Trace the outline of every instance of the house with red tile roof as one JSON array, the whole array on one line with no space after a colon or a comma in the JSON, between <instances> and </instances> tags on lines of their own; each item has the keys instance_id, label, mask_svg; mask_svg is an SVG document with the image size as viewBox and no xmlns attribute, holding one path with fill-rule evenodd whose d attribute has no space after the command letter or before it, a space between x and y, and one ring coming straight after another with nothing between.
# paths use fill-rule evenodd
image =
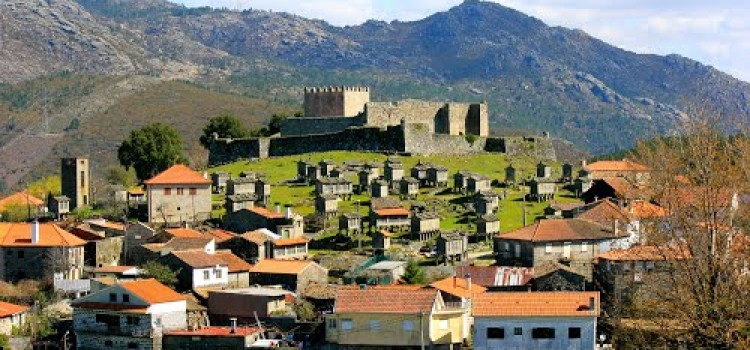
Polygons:
<instances>
[{"instance_id":1,"label":"house with red tile roof","mask_svg":"<svg viewBox=\"0 0 750 350\"><path fill-rule=\"evenodd\" d=\"M8 336L12 335L14 328L19 329L25 325L26 315L31 308L29 306L12 304L7 302L0 302L0 334Z\"/></svg>"},{"instance_id":2,"label":"house with red tile roof","mask_svg":"<svg viewBox=\"0 0 750 350\"><path fill-rule=\"evenodd\" d=\"M72 303L73 311L73 329L76 335L77 349L162 349L162 333L177 330L183 330L187 328L186 298L168 287L153 279L144 279L119 283L76 300Z\"/></svg>"},{"instance_id":3,"label":"house with red tile roof","mask_svg":"<svg viewBox=\"0 0 750 350\"><path fill-rule=\"evenodd\" d=\"M84 264L84 247L86 242L53 223L35 223L0 223L0 262L5 267L0 270L0 279L10 282L16 282L24 279L51 280L55 277L59 279L78 279L82 277Z\"/></svg>"},{"instance_id":4,"label":"house with red tile roof","mask_svg":"<svg viewBox=\"0 0 750 350\"><path fill-rule=\"evenodd\" d=\"M214 253L209 253L203 250L181 250L172 252L159 258L159 262L169 267L174 271L177 271L178 282L176 288L181 291L186 291L210 288L226 288L229 283L229 263L224 259Z\"/></svg>"},{"instance_id":5,"label":"house with red tile roof","mask_svg":"<svg viewBox=\"0 0 750 350\"><path fill-rule=\"evenodd\" d=\"M255 327L241 326L234 325L229 327L213 326L205 327L193 330L182 330L166 332L163 338L163 349L191 349L199 342L202 349L245 349L250 347L260 339L263 333L262 329Z\"/></svg>"},{"instance_id":6,"label":"house with red tile roof","mask_svg":"<svg viewBox=\"0 0 750 350\"><path fill-rule=\"evenodd\" d=\"M587 203L591 203L600 200L610 198L615 200L628 201L638 199L642 199L645 195L645 190L629 180L622 177L608 177L606 178L594 180L590 188L581 194L581 198Z\"/></svg>"},{"instance_id":7,"label":"house with red tile roof","mask_svg":"<svg viewBox=\"0 0 750 350\"><path fill-rule=\"evenodd\" d=\"M287 260L265 259L254 265L250 272L251 284L266 285L281 285L291 291L301 291L310 283L328 283L328 270L315 262L310 260Z\"/></svg>"},{"instance_id":8,"label":"house with red tile roof","mask_svg":"<svg viewBox=\"0 0 750 350\"><path fill-rule=\"evenodd\" d=\"M600 224L592 221L575 218L576 219L551 219L541 220L531 225L503 234L495 235L494 240L494 249L498 265L505 266L515 266L536 267L546 262L560 262L567 265L590 281L592 277L592 261L595 256L616 246L625 246L629 240L629 235L613 227Z\"/></svg>"},{"instance_id":9,"label":"house with red tile roof","mask_svg":"<svg viewBox=\"0 0 750 350\"><path fill-rule=\"evenodd\" d=\"M594 349L597 335L596 323L600 312L599 292L493 292L480 294L472 302L472 314L474 318L474 349L481 350L500 349Z\"/></svg>"},{"instance_id":10,"label":"house with red tile roof","mask_svg":"<svg viewBox=\"0 0 750 350\"><path fill-rule=\"evenodd\" d=\"M148 221L152 223L164 223L168 224L201 222L210 218L212 206L211 195L211 181L199 173L184 165L178 164L143 182L146 187L148 208Z\"/></svg>"},{"instance_id":11,"label":"house with red tile roof","mask_svg":"<svg viewBox=\"0 0 750 350\"><path fill-rule=\"evenodd\" d=\"M609 160L593 162L583 167L583 171L589 174L592 179L597 179L617 177L622 177L634 182L641 183L648 180L650 170L648 166L641 164L635 162L627 159L621 160Z\"/></svg>"},{"instance_id":12,"label":"house with red tile roof","mask_svg":"<svg viewBox=\"0 0 750 350\"><path fill-rule=\"evenodd\" d=\"M422 345L428 348L452 348L461 344L464 340L465 318L466 309L454 304L447 304L443 299L442 294L439 290L430 288L371 288L339 288L336 296L333 314L326 316L326 341L344 347L386 347L390 348L411 347L416 348Z\"/></svg>"},{"instance_id":13,"label":"house with red tile roof","mask_svg":"<svg viewBox=\"0 0 750 350\"><path fill-rule=\"evenodd\" d=\"M42 200L33 196L26 191L20 191L0 199L0 213L10 210L15 207L23 209L25 214L28 207L32 216L36 214L37 215L44 214L46 203Z\"/></svg>"},{"instance_id":14,"label":"house with red tile roof","mask_svg":"<svg viewBox=\"0 0 750 350\"><path fill-rule=\"evenodd\" d=\"M263 207L255 207L242 209L225 215L223 219L222 227L227 230L237 233L242 233L266 228L282 238L294 238L304 236L304 221L302 216L293 212L292 207L286 207L283 213L278 205L274 210L270 210Z\"/></svg>"}]
</instances>

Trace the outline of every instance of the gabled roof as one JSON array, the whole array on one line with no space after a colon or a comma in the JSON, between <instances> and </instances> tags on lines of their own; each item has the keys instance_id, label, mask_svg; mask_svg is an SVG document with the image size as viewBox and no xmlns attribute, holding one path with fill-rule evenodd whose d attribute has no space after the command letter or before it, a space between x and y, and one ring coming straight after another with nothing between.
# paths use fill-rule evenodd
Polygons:
<instances>
[{"instance_id":1,"label":"gabled roof","mask_svg":"<svg viewBox=\"0 0 750 350\"><path fill-rule=\"evenodd\" d=\"M24 208L27 204L32 207L36 207L45 205L44 201L31 195L26 191L20 191L12 194L4 198L0 199L0 211L6 210L8 206L24 206Z\"/></svg>"},{"instance_id":2,"label":"gabled roof","mask_svg":"<svg viewBox=\"0 0 750 350\"><path fill-rule=\"evenodd\" d=\"M264 244L268 238L265 234L256 230L257 231L249 231L237 236L238 237L253 243L260 246Z\"/></svg>"},{"instance_id":3,"label":"gabled roof","mask_svg":"<svg viewBox=\"0 0 750 350\"><path fill-rule=\"evenodd\" d=\"M589 240L598 240L614 238L618 238L610 227L590 221L575 218L577 219L553 219L541 220L532 225L524 227L508 233L495 236L501 239L526 241L535 242L553 242L566 241Z\"/></svg>"},{"instance_id":4,"label":"gabled roof","mask_svg":"<svg viewBox=\"0 0 750 350\"><path fill-rule=\"evenodd\" d=\"M213 254L209 254L202 250L191 250L187 251L173 251L171 254L192 268L205 268L217 266L228 266L229 264L222 258Z\"/></svg>"},{"instance_id":5,"label":"gabled roof","mask_svg":"<svg viewBox=\"0 0 750 350\"><path fill-rule=\"evenodd\" d=\"M245 272L251 270L253 266L234 254L228 250L220 250L215 252L215 256L219 258L224 261L227 265L230 273Z\"/></svg>"},{"instance_id":6,"label":"gabled roof","mask_svg":"<svg viewBox=\"0 0 750 350\"><path fill-rule=\"evenodd\" d=\"M286 216L282 213L278 213L267 209L262 207L250 207L252 208L243 209L264 217L268 219L281 219L285 217Z\"/></svg>"},{"instance_id":7,"label":"gabled roof","mask_svg":"<svg viewBox=\"0 0 750 350\"><path fill-rule=\"evenodd\" d=\"M628 222L632 219L628 214L611 201L607 199L604 199L585 206L581 208L582 212L575 216L576 218L586 220L598 222L611 222L617 220L624 222Z\"/></svg>"},{"instance_id":8,"label":"gabled roof","mask_svg":"<svg viewBox=\"0 0 750 350\"><path fill-rule=\"evenodd\" d=\"M0 318L4 318L26 312L31 309L29 307L0 301Z\"/></svg>"},{"instance_id":9,"label":"gabled roof","mask_svg":"<svg viewBox=\"0 0 750 350\"><path fill-rule=\"evenodd\" d=\"M84 246L86 242L53 223L39 223L39 242L35 244L31 244L32 223L0 223L0 247L65 247Z\"/></svg>"},{"instance_id":10,"label":"gabled roof","mask_svg":"<svg viewBox=\"0 0 750 350\"><path fill-rule=\"evenodd\" d=\"M307 260L287 260L266 259L262 260L252 268L250 272L254 273L277 274L288 274L292 275L301 273L309 266L317 263Z\"/></svg>"},{"instance_id":11,"label":"gabled roof","mask_svg":"<svg viewBox=\"0 0 750 350\"><path fill-rule=\"evenodd\" d=\"M595 180L592 186L586 193L593 192L597 190L599 186L607 186L613 190L614 194L617 198L634 198L638 197L641 191L629 181L627 179L620 177L607 177L597 180Z\"/></svg>"},{"instance_id":12,"label":"gabled roof","mask_svg":"<svg viewBox=\"0 0 750 350\"><path fill-rule=\"evenodd\" d=\"M352 289L340 288L337 294L334 309L334 313L380 313L403 314L415 314L421 312L429 312L432 310L439 292L434 289L371 288L365 289Z\"/></svg>"},{"instance_id":13,"label":"gabled roof","mask_svg":"<svg viewBox=\"0 0 750 350\"><path fill-rule=\"evenodd\" d=\"M202 185L210 185L211 181L205 178L199 173L185 165L177 164L145 181L144 184L149 185L187 185L191 184Z\"/></svg>"},{"instance_id":14,"label":"gabled roof","mask_svg":"<svg viewBox=\"0 0 750 350\"><path fill-rule=\"evenodd\" d=\"M597 259L616 261L654 261L681 260L690 259L692 255L689 249L685 246L678 246L636 246L626 249L612 250L597 256Z\"/></svg>"},{"instance_id":15,"label":"gabled roof","mask_svg":"<svg viewBox=\"0 0 750 350\"><path fill-rule=\"evenodd\" d=\"M213 238L211 237L199 237L197 238L173 238L159 247L158 250L165 249L171 251L201 250L202 250L210 243Z\"/></svg>"},{"instance_id":16,"label":"gabled roof","mask_svg":"<svg viewBox=\"0 0 750 350\"><path fill-rule=\"evenodd\" d=\"M589 172L594 171L647 171L650 169L646 166L626 159L619 161L598 161L587 165L583 168Z\"/></svg>"},{"instance_id":17,"label":"gabled roof","mask_svg":"<svg viewBox=\"0 0 750 350\"><path fill-rule=\"evenodd\" d=\"M578 272L574 269L569 266L560 263L555 261L547 261L535 267L534 272L535 270L535 278L539 278L553 273L560 270L565 271L569 273L581 276L585 279L585 276L583 276Z\"/></svg>"},{"instance_id":18,"label":"gabled roof","mask_svg":"<svg viewBox=\"0 0 750 350\"><path fill-rule=\"evenodd\" d=\"M142 279L144 280L127 281L121 282L119 285L147 303L152 304L180 301L184 301L185 297L165 285L154 279Z\"/></svg>"},{"instance_id":19,"label":"gabled roof","mask_svg":"<svg viewBox=\"0 0 750 350\"><path fill-rule=\"evenodd\" d=\"M668 211L662 207L647 201L641 200L636 201L631 201L626 210L626 211L630 212L633 217L640 219L651 219L660 218L668 216Z\"/></svg>"},{"instance_id":20,"label":"gabled roof","mask_svg":"<svg viewBox=\"0 0 750 350\"><path fill-rule=\"evenodd\" d=\"M595 317L599 315L599 292L493 292L478 295L472 301L472 314L476 317L571 317L590 316ZM591 297L594 302L594 309L590 308Z\"/></svg>"},{"instance_id":21,"label":"gabled roof","mask_svg":"<svg viewBox=\"0 0 750 350\"><path fill-rule=\"evenodd\" d=\"M219 229L215 229L211 231L210 230L209 234L214 237L216 243L222 243L236 236L234 233L224 230Z\"/></svg>"},{"instance_id":22,"label":"gabled roof","mask_svg":"<svg viewBox=\"0 0 750 350\"><path fill-rule=\"evenodd\" d=\"M176 228L174 229L167 229L164 231L168 234L173 237L188 238L196 238L203 237L205 236L201 233L197 231L191 229L181 228Z\"/></svg>"},{"instance_id":23,"label":"gabled roof","mask_svg":"<svg viewBox=\"0 0 750 350\"><path fill-rule=\"evenodd\" d=\"M468 287L468 280L464 278L452 277L446 277L448 278L430 284L431 287L451 295L464 298L470 298L485 292L488 289L472 282L470 291Z\"/></svg>"},{"instance_id":24,"label":"gabled roof","mask_svg":"<svg viewBox=\"0 0 750 350\"><path fill-rule=\"evenodd\" d=\"M410 214L409 210L404 208L391 208L389 209L383 209L373 210L374 213L378 216L384 217L389 216L409 216Z\"/></svg>"},{"instance_id":25,"label":"gabled roof","mask_svg":"<svg viewBox=\"0 0 750 350\"><path fill-rule=\"evenodd\" d=\"M279 247L293 246L306 244L309 243L309 240L303 237L297 237L295 238L279 239L271 241L272 245Z\"/></svg>"}]
</instances>

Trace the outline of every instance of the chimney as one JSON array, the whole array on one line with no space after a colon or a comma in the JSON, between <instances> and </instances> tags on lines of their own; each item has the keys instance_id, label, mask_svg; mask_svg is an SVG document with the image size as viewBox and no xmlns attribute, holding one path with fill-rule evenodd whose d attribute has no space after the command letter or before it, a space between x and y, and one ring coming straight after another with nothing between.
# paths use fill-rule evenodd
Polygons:
<instances>
[{"instance_id":1,"label":"chimney","mask_svg":"<svg viewBox=\"0 0 750 350\"><path fill-rule=\"evenodd\" d=\"M467 286L468 291L471 292L472 290L472 281L471 274L467 274L465 275Z\"/></svg>"},{"instance_id":2,"label":"chimney","mask_svg":"<svg viewBox=\"0 0 750 350\"><path fill-rule=\"evenodd\" d=\"M292 219L293 216L292 207L288 205L285 208L285 218L288 219Z\"/></svg>"},{"instance_id":3,"label":"chimney","mask_svg":"<svg viewBox=\"0 0 750 350\"><path fill-rule=\"evenodd\" d=\"M589 309L593 311L596 310L596 301L595 297L590 297L589 300Z\"/></svg>"},{"instance_id":4,"label":"chimney","mask_svg":"<svg viewBox=\"0 0 750 350\"><path fill-rule=\"evenodd\" d=\"M453 287L456 288L457 288L457 277L455 274L453 277Z\"/></svg>"},{"instance_id":5,"label":"chimney","mask_svg":"<svg viewBox=\"0 0 750 350\"><path fill-rule=\"evenodd\" d=\"M614 237L618 236L619 226L619 220L617 219L615 219L613 225Z\"/></svg>"},{"instance_id":6,"label":"chimney","mask_svg":"<svg viewBox=\"0 0 750 350\"><path fill-rule=\"evenodd\" d=\"M230 319L231 325L230 334L235 334L237 331L237 318L233 317L231 318Z\"/></svg>"},{"instance_id":7,"label":"chimney","mask_svg":"<svg viewBox=\"0 0 750 350\"><path fill-rule=\"evenodd\" d=\"M34 244L38 244L40 239L40 225L37 219L32 223L31 232L31 243Z\"/></svg>"},{"instance_id":8,"label":"chimney","mask_svg":"<svg viewBox=\"0 0 750 350\"><path fill-rule=\"evenodd\" d=\"M277 203L275 205L275 212L277 213L281 213L280 205L281 204Z\"/></svg>"}]
</instances>

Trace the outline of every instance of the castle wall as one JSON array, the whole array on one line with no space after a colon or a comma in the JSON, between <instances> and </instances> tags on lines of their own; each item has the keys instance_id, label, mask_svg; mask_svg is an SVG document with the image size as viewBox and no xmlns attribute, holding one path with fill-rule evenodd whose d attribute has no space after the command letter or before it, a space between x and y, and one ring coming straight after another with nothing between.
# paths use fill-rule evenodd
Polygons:
<instances>
[{"instance_id":1,"label":"castle wall","mask_svg":"<svg viewBox=\"0 0 750 350\"><path fill-rule=\"evenodd\" d=\"M351 117L347 118L337 117L306 117L304 118L289 118L282 121L280 126L282 136L297 136L315 134L325 134L341 132L350 127L361 126L364 124L364 117Z\"/></svg>"},{"instance_id":2,"label":"castle wall","mask_svg":"<svg viewBox=\"0 0 750 350\"><path fill-rule=\"evenodd\" d=\"M394 102L371 102L366 105L366 122L367 126L381 127L398 125L403 121L409 124L426 124L430 131L437 134L460 135L472 134L485 137L489 136L489 123L488 108L486 104L452 103L433 102L416 100L406 100Z\"/></svg>"},{"instance_id":3,"label":"castle wall","mask_svg":"<svg viewBox=\"0 0 750 350\"><path fill-rule=\"evenodd\" d=\"M465 136L459 135L451 135L431 133L426 125L422 124L408 124L404 126L404 136L405 144L404 151L408 153L425 155L442 154L448 154L459 155L466 154L481 153L485 151L486 138L476 138L473 143L470 143Z\"/></svg>"},{"instance_id":4,"label":"castle wall","mask_svg":"<svg viewBox=\"0 0 750 350\"><path fill-rule=\"evenodd\" d=\"M359 87L325 87L323 88L305 88L304 93L304 101L305 117L311 118L332 117L354 117L361 113L364 109L365 104L369 102L370 98L369 88Z\"/></svg>"}]
</instances>

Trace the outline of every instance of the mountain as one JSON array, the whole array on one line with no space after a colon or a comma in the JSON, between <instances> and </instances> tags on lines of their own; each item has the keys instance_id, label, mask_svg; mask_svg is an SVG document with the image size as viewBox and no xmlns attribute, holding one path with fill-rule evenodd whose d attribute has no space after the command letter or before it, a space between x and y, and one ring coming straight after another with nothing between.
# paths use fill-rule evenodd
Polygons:
<instances>
[{"instance_id":1,"label":"mountain","mask_svg":"<svg viewBox=\"0 0 750 350\"><path fill-rule=\"evenodd\" d=\"M669 133L685 118L688 107L699 104L736 119L747 120L750 115L750 85L704 64L676 55L663 56L638 54L615 47L578 30L546 26L542 21L495 3L469 0L449 10L412 22L367 21L361 25L340 27L290 14L255 10L235 11L206 8L187 8L162 0L21 0L0 2L0 83L0 109L4 98L12 116L26 113L13 106L24 82L45 79L52 73L67 72L74 75L98 76L159 84L176 79L190 81L216 93L268 100L298 109L303 85L364 85L372 87L373 99L484 100L490 102L492 126L497 133L547 131L597 155L628 148L637 140L659 133ZM39 92L31 94L37 117L16 123L20 129L39 129ZM84 127L100 128L103 120L92 116L83 122ZM10 137L0 133L0 145L9 143ZM76 103L85 106L88 99L84 93ZM73 136L59 128L65 139ZM110 107L99 104L104 113Z\"/></svg>"}]
</instances>

